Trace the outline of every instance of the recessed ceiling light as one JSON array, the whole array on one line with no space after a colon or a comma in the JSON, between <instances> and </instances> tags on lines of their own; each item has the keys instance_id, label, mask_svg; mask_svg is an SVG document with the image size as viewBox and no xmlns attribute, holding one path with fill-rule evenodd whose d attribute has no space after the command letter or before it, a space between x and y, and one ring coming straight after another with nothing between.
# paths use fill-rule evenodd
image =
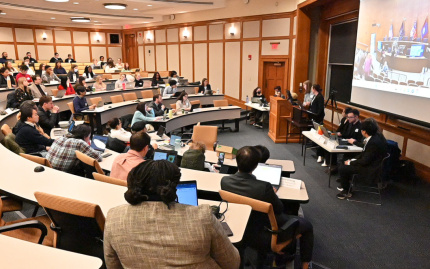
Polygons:
<instances>
[{"instance_id":1,"label":"recessed ceiling light","mask_svg":"<svg viewBox=\"0 0 430 269\"><path fill-rule=\"evenodd\" d=\"M73 2L74 5L78 5L80 3L78 2Z\"/></svg>"},{"instance_id":2,"label":"recessed ceiling light","mask_svg":"<svg viewBox=\"0 0 430 269\"><path fill-rule=\"evenodd\" d=\"M69 0L46 0L44 1L53 2L69 2Z\"/></svg>"},{"instance_id":3,"label":"recessed ceiling light","mask_svg":"<svg viewBox=\"0 0 430 269\"><path fill-rule=\"evenodd\" d=\"M51 17L52 21L53 20L57 19L55 17Z\"/></svg>"},{"instance_id":4,"label":"recessed ceiling light","mask_svg":"<svg viewBox=\"0 0 430 269\"><path fill-rule=\"evenodd\" d=\"M5 12L1 12L0 15L6 15L6 13Z\"/></svg>"},{"instance_id":5,"label":"recessed ceiling light","mask_svg":"<svg viewBox=\"0 0 430 269\"><path fill-rule=\"evenodd\" d=\"M100 22L98 21L94 21L94 23Z\"/></svg>"},{"instance_id":6,"label":"recessed ceiling light","mask_svg":"<svg viewBox=\"0 0 430 269\"><path fill-rule=\"evenodd\" d=\"M89 18L81 17L71 17L70 19L74 22L90 22L91 20Z\"/></svg>"},{"instance_id":7,"label":"recessed ceiling light","mask_svg":"<svg viewBox=\"0 0 430 269\"><path fill-rule=\"evenodd\" d=\"M110 9L119 10L126 9L127 5L126 4L116 3L105 3L104 6L105 8Z\"/></svg>"},{"instance_id":8,"label":"recessed ceiling light","mask_svg":"<svg viewBox=\"0 0 430 269\"><path fill-rule=\"evenodd\" d=\"M133 10L137 11L139 9L135 8Z\"/></svg>"},{"instance_id":9,"label":"recessed ceiling light","mask_svg":"<svg viewBox=\"0 0 430 269\"><path fill-rule=\"evenodd\" d=\"M149 7L153 6L149 4L150 5L146 5Z\"/></svg>"}]
</instances>

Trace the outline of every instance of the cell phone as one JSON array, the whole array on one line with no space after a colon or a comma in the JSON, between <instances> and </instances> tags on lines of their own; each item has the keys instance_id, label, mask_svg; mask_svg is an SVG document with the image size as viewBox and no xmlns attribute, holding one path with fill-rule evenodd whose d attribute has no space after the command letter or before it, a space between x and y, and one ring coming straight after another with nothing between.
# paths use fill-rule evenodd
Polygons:
<instances>
[{"instance_id":1,"label":"cell phone","mask_svg":"<svg viewBox=\"0 0 430 269\"><path fill-rule=\"evenodd\" d=\"M221 152L220 151L218 159L218 163L216 164L221 165L222 165L224 161L225 155L225 153Z\"/></svg>"},{"instance_id":2,"label":"cell phone","mask_svg":"<svg viewBox=\"0 0 430 269\"><path fill-rule=\"evenodd\" d=\"M233 236L233 232L231 230L229 226L226 222L221 222L221 224L223 228L225 233L228 237Z\"/></svg>"},{"instance_id":3,"label":"cell phone","mask_svg":"<svg viewBox=\"0 0 430 269\"><path fill-rule=\"evenodd\" d=\"M106 153L101 156L104 158L108 157L112 155L111 153Z\"/></svg>"}]
</instances>

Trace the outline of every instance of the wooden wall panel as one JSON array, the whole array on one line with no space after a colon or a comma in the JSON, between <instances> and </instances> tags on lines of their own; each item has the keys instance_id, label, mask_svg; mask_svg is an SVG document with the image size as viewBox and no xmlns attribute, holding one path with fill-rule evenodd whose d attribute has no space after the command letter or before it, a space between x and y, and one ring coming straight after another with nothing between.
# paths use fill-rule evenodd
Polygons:
<instances>
[{"instance_id":1,"label":"wooden wall panel","mask_svg":"<svg viewBox=\"0 0 430 269\"><path fill-rule=\"evenodd\" d=\"M122 60L122 48L120 47L108 47L108 53L110 58L111 56L114 60L116 62L118 58L121 58Z\"/></svg>"},{"instance_id":2,"label":"wooden wall panel","mask_svg":"<svg viewBox=\"0 0 430 269\"><path fill-rule=\"evenodd\" d=\"M179 37L181 42L186 42L193 41L193 32L192 27L183 27L179 29ZM186 36L188 37L185 37Z\"/></svg>"},{"instance_id":3,"label":"wooden wall panel","mask_svg":"<svg viewBox=\"0 0 430 269\"><path fill-rule=\"evenodd\" d=\"M102 45L106 44L106 37L105 33L99 32L91 32L90 35L90 43L93 44L98 45ZM96 41L96 36L98 35L99 37L99 42Z\"/></svg>"},{"instance_id":4,"label":"wooden wall panel","mask_svg":"<svg viewBox=\"0 0 430 269\"><path fill-rule=\"evenodd\" d=\"M156 71L155 68L155 59L154 46L150 45L149 46L145 46L145 59L146 71Z\"/></svg>"},{"instance_id":5,"label":"wooden wall panel","mask_svg":"<svg viewBox=\"0 0 430 269\"><path fill-rule=\"evenodd\" d=\"M12 29L7 27L0 27L0 41L5 42L13 42L13 36Z\"/></svg>"},{"instance_id":6,"label":"wooden wall panel","mask_svg":"<svg viewBox=\"0 0 430 269\"><path fill-rule=\"evenodd\" d=\"M166 31L165 29L161 29L159 30L155 30L155 39L157 43L162 43L166 42Z\"/></svg>"},{"instance_id":7,"label":"wooden wall panel","mask_svg":"<svg viewBox=\"0 0 430 269\"><path fill-rule=\"evenodd\" d=\"M212 90L217 90L218 88L221 92L223 89L223 58L219 56L223 55L223 43L210 43L209 46L209 76Z\"/></svg>"},{"instance_id":8,"label":"wooden wall panel","mask_svg":"<svg viewBox=\"0 0 430 269\"><path fill-rule=\"evenodd\" d=\"M224 68L225 84L225 94L226 94L239 100L240 78L240 42L226 42L225 45L225 64Z\"/></svg>"},{"instance_id":9,"label":"wooden wall panel","mask_svg":"<svg viewBox=\"0 0 430 269\"><path fill-rule=\"evenodd\" d=\"M260 21L247 21L243 23L243 38L256 38L260 36Z\"/></svg>"},{"instance_id":10,"label":"wooden wall panel","mask_svg":"<svg viewBox=\"0 0 430 269\"><path fill-rule=\"evenodd\" d=\"M205 25L206 26L195 26L194 29L194 41L200 41L207 40L207 28L209 28Z\"/></svg>"},{"instance_id":11,"label":"wooden wall panel","mask_svg":"<svg viewBox=\"0 0 430 269\"><path fill-rule=\"evenodd\" d=\"M290 35L290 18L283 18L279 19L263 20L262 27L262 36L265 37L286 36Z\"/></svg>"},{"instance_id":12,"label":"wooden wall panel","mask_svg":"<svg viewBox=\"0 0 430 269\"><path fill-rule=\"evenodd\" d=\"M178 28L175 28L171 29L167 29L167 42L178 42L179 29Z\"/></svg>"},{"instance_id":13,"label":"wooden wall panel","mask_svg":"<svg viewBox=\"0 0 430 269\"><path fill-rule=\"evenodd\" d=\"M77 46L74 48L75 54L75 60L78 62L92 62L92 60L90 57L90 48L85 46Z\"/></svg>"},{"instance_id":14,"label":"wooden wall panel","mask_svg":"<svg viewBox=\"0 0 430 269\"><path fill-rule=\"evenodd\" d=\"M194 80L193 75L193 59L192 44L181 44L180 49L181 69L180 75L192 81Z\"/></svg>"},{"instance_id":15,"label":"wooden wall panel","mask_svg":"<svg viewBox=\"0 0 430 269\"><path fill-rule=\"evenodd\" d=\"M35 31L36 35L36 39L37 43L52 43L54 42L53 31L51 30L40 29L36 29ZM44 41L42 37L43 33L46 33L47 38Z\"/></svg>"},{"instance_id":16,"label":"wooden wall panel","mask_svg":"<svg viewBox=\"0 0 430 269\"><path fill-rule=\"evenodd\" d=\"M91 47L91 51L92 57L97 59L98 61L100 58L100 56L104 56L105 58L105 62L107 58L107 54L106 47Z\"/></svg>"},{"instance_id":17,"label":"wooden wall panel","mask_svg":"<svg viewBox=\"0 0 430 269\"><path fill-rule=\"evenodd\" d=\"M60 45L56 46L56 52L58 52L61 58L64 60L66 59L68 54L72 54L72 57L74 57L72 51L72 46L58 46ZM51 55L52 58L55 55Z\"/></svg>"},{"instance_id":18,"label":"wooden wall panel","mask_svg":"<svg viewBox=\"0 0 430 269\"><path fill-rule=\"evenodd\" d=\"M209 40L218 40L223 39L223 25L221 24L215 24L213 25L209 25Z\"/></svg>"},{"instance_id":19,"label":"wooden wall panel","mask_svg":"<svg viewBox=\"0 0 430 269\"><path fill-rule=\"evenodd\" d=\"M168 67L169 71L174 70L177 72L179 72L179 46L177 45L168 45ZM157 70L160 71L168 71L166 70Z\"/></svg>"},{"instance_id":20,"label":"wooden wall panel","mask_svg":"<svg viewBox=\"0 0 430 269\"><path fill-rule=\"evenodd\" d=\"M16 41L19 42L29 42L34 43L33 32L33 30L32 29L22 28L16 28L15 31Z\"/></svg>"},{"instance_id":21,"label":"wooden wall panel","mask_svg":"<svg viewBox=\"0 0 430 269\"><path fill-rule=\"evenodd\" d=\"M32 57L34 58L36 54L35 53L35 46L33 45L17 45L18 54L19 58L17 59L21 60L25 57L27 52L31 52ZM3 44L2 47L3 49Z\"/></svg>"},{"instance_id":22,"label":"wooden wall panel","mask_svg":"<svg viewBox=\"0 0 430 269\"><path fill-rule=\"evenodd\" d=\"M263 40L262 42L262 46L261 55L289 55L289 39L285 39L283 40ZM273 49L271 43L274 42L278 42L280 43L277 48L278 49Z\"/></svg>"},{"instance_id":23,"label":"wooden wall panel","mask_svg":"<svg viewBox=\"0 0 430 269\"><path fill-rule=\"evenodd\" d=\"M253 90L257 87L258 83L259 58L259 41L244 41L243 44L242 70L242 96L241 100L246 102L246 96L252 97ZM252 59L248 61L248 55L252 55Z\"/></svg>"},{"instance_id":24,"label":"wooden wall panel","mask_svg":"<svg viewBox=\"0 0 430 269\"><path fill-rule=\"evenodd\" d=\"M232 22L234 23L229 23L225 24L224 30L225 29L224 33L225 39L239 39L241 36L241 23L239 22ZM230 30L233 30L234 28L235 34L233 35L230 34Z\"/></svg>"},{"instance_id":25,"label":"wooden wall panel","mask_svg":"<svg viewBox=\"0 0 430 269\"><path fill-rule=\"evenodd\" d=\"M89 41L88 32L82 32L74 31L73 34L73 43L76 44L89 44Z\"/></svg>"},{"instance_id":26,"label":"wooden wall panel","mask_svg":"<svg viewBox=\"0 0 430 269\"><path fill-rule=\"evenodd\" d=\"M144 52L145 54L144 46L138 46L139 63L139 67L141 70L145 70L146 71L144 59Z\"/></svg>"},{"instance_id":27,"label":"wooden wall panel","mask_svg":"<svg viewBox=\"0 0 430 269\"><path fill-rule=\"evenodd\" d=\"M204 78L208 78L208 74L207 65L208 67L207 55L208 51L207 50L207 44L203 43L201 44L194 44L194 70L195 74L194 81L200 81Z\"/></svg>"},{"instance_id":28,"label":"wooden wall panel","mask_svg":"<svg viewBox=\"0 0 430 269\"><path fill-rule=\"evenodd\" d=\"M156 69L159 70L167 70L167 58L166 60L167 49L166 45L157 45L156 48Z\"/></svg>"},{"instance_id":29,"label":"wooden wall panel","mask_svg":"<svg viewBox=\"0 0 430 269\"><path fill-rule=\"evenodd\" d=\"M56 30L54 31L55 35L55 42L61 44L71 44L71 32L69 31Z\"/></svg>"},{"instance_id":30,"label":"wooden wall panel","mask_svg":"<svg viewBox=\"0 0 430 269\"><path fill-rule=\"evenodd\" d=\"M38 59L41 60L50 60L54 55L54 47L51 45L39 45L37 46L38 54Z\"/></svg>"}]
</instances>

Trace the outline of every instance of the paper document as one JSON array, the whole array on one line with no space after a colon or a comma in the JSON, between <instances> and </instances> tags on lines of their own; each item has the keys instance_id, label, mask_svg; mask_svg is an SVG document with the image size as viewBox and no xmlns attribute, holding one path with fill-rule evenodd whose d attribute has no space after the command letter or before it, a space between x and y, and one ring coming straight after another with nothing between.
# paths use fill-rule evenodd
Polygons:
<instances>
[{"instance_id":1,"label":"paper document","mask_svg":"<svg viewBox=\"0 0 430 269\"><path fill-rule=\"evenodd\" d=\"M281 182L281 186L284 187L300 190L301 189L302 181L297 179L287 178L283 178Z\"/></svg>"}]
</instances>

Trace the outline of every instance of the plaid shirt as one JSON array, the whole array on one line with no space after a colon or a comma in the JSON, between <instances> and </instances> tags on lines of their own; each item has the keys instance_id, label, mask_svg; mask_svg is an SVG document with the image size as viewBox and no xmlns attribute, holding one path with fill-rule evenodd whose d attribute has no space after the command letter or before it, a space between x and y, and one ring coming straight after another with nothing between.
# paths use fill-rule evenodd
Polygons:
<instances>
[{"instance_id":1,"label":"plaid shirt","mask_svg":"<svg viewBox=\"0 0 430 269\"><path fill-rule=\"evenodd\" d=\"M80 139L61 137L54 141L46 157L50 162L53 168L59 170L64 171L68 171L78 164L78 160L75 153L76 150L81 152L98 161L103 161L100 153L93 149L84 141Z\"/></svg>"}]
</instances>

